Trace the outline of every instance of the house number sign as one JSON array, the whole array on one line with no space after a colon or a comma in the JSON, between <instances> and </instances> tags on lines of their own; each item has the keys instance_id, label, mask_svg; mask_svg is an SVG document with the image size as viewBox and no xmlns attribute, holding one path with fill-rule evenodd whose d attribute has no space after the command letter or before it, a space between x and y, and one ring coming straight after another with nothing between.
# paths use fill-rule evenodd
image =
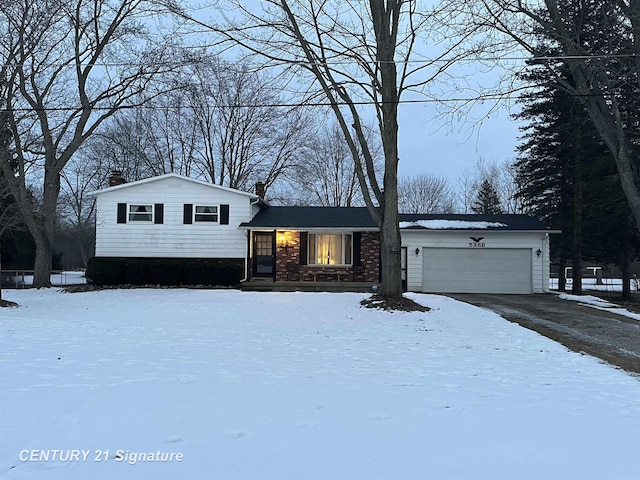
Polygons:
<instances>
[{"instance_id":1,"label":"house number sign","mask_svg":"<svg viewBox=\"0 0 640 480\"><path fill-rule=\"evenodd\" d=\"M469 237L471 241L468 243L469 248L485 248L487 243L483 242L484 238L485 237Z\"/></svg>"}]
</instances>

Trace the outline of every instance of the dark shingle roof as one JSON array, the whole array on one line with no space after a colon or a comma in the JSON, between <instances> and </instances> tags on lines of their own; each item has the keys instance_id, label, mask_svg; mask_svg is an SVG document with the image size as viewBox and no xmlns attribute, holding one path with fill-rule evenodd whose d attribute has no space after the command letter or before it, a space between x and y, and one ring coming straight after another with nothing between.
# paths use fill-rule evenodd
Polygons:
<instances>
[{"instance_id":1,"label":"dark shingle roof","mask_svg":"<svg viewBox=\"0 0 640 480\"><path fill-rule=\"evenodd\" d=\"M298 230L322 228L377 230L377 226L367 209L363 207L301 207L271 206L261 210L250 222L242 223L241 227L256 229L293 229ZM446 222L442 222L434 229L441 230L475 230L480 229L518 231L551 231L536 218L526 215L513 215L509 214L495 215L460 214L400 214L400 222L410 222L443 220L453 222L449 227ZM456 226L454 222L488 222L492 224L503 224L484 227L474 227L470 224L466 226L462 224ZM405 224L403 228L420 230L431 229L427 226Z\"/></svg>"},{"instance_id":2,"label":"dark shingle roof","mask_svg":"<svg viewBox=\"0 0 640 480\"><path fill-rule=\"evenodd\" d=\"M377 230L377 226L366 207L298 207L272 206L260 211L251 222L241 224L242 227L259 228L283 228L300 229L323 228L348 228Z\"/></svg>"}]
</instances>

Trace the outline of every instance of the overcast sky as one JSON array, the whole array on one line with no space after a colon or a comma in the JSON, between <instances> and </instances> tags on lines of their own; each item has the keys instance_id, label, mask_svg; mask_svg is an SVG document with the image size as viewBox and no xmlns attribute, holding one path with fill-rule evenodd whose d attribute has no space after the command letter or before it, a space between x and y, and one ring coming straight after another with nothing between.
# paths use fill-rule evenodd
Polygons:
<instances>
[{"instance_id":1,"label":"overcast sky","mask_svg":"<svg viewBox=\"0 0 640 480\"><path fill-rule=\"evenodd\" d=\"M454 184L464 169L472 169L479 158L491 163L514 159L519 133L518 124L509 117L516 107L504 105L495 109L492 103L477 106L456 120L439 116L436 105L432 103L403 103L399 109L399 153L400 157L399 172L400 176L411 176L424 173L446 178ZM495 71L474 71L471 66L467 75L472 81L464 80L468 87L472 83L475 92L483 92L480 82L489 85L496 81L499 73ZM218 17L212 8L194 9L191 14L200 19L206 21ZM246 8L252 4L259 8L260 0L246 0L242 3ZM436 88L455 89L456 85L446 84ZM187 0L194 4L198 4L198 0ZM491 115L486 114L491 109Z\"/></svg>"},{"instance_id":2,"label":"overcast sky","mask_svg":"<svg viewBox=\"0 0 640 480\"><path fill-rule=\"evenodd\" d=\"M479 157L489 162L502 162L515 159L519 124L510 119L507 105L501 108L491 116L481 121L472 118L452 122L449 126L443 119L436 119L432 106L417 104L401 105L399 118L400 138L399 143L400 157L399 172L401 176L411 176L422 173L445 177L454 183L462 170L472 168ZM480 117L482 113L479 108L473 112Z\"/></svg>"}]
</instances>

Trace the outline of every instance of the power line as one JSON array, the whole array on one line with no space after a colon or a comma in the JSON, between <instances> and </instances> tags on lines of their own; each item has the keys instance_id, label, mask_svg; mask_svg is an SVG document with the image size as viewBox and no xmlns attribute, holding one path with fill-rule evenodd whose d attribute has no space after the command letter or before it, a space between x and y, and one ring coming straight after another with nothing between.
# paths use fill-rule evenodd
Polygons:
<instances>
[{"instance_id":1,"label":"power line","mask_svg":"<svg viewBox=\"0 0 640 480\"><path fill-rule=\"evenodd\" d=\"M551 98L550 94L539 93L516 95L511 93L503 94L498 93L471 97L439 98L441 99L430 98L406 100L400 100L397 105L412 104L465 103L476 102L512 100L530 100ZM324 101L320 102L308 102L290 103L286 102L258 104L243 104L205 105L210 109L219 108L223 109L232 108L281 108L314 107L346 106L350 105L361 106L371 106L387 104L392 102L357 101L349 102L333 102ZM115 108L119 110L178 110L182 109L187 110L196 108L190 105L171 105L167 106L148 104L140 104L138 105L124 105L120 107L95 107L90 110L98 112L111 110ZM82 107L61 107L27 108L20 107L11 109L0 109L1 112L17 112L48 111L52 112L61 111L81 111ZM615 96L615 93L603 93L575 94L567 93L560 97L569 98L579 98L608 97Z\"/></svg>"},{"instance_id":2,"label":"power line","mask_svg":"<svg viewBox=\"0 0 640 480\"><path fill-rule=\"evenodd\" d=\"M394 64L398 65L409 64L425 65L439 63L461 63L515 61L530 61L538 64L560 60L583 60L606 59L633 59L640 58L639 54L631 53L629 54L599 54L577 55L537 56L491 56L487 57L419 59L387 61L371 60L370 64ZM179 67L208 64L214 66L222 66L227 69L234 63L219 63L214 60L198 59L183 61L145 61L143 65L159 67ZM66 66L70 68L109 67L130 67L139 66L141 63L129 62L106 62L96 63L70 62ZM306 65L311 66L354 65L354 58L341 61L335 60L324 62L310 62L306 60L292 60L286 64ZM23 68L29 64L16 63L11 66ZM280 63L284 65L285 61Z\"/></svg>"}]
</instances>

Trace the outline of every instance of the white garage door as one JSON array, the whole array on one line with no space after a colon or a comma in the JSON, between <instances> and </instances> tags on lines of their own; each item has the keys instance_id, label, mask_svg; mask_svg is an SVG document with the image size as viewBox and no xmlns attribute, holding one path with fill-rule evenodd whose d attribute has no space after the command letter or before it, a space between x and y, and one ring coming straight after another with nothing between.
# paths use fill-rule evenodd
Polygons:
<instances>
[{"instance_id":1,"label":"white garage door","mask_svg":"<svg viewBox=\"0 0 640 480\"><path fill-rule=\"evenodd\" d=\"M426 247L422 249L424 257L423 264L423 291L437 293L497 293L528 294L532 293L532 265L530 249L453 248L430 248Z\"/></svg>"}]
</instances>

